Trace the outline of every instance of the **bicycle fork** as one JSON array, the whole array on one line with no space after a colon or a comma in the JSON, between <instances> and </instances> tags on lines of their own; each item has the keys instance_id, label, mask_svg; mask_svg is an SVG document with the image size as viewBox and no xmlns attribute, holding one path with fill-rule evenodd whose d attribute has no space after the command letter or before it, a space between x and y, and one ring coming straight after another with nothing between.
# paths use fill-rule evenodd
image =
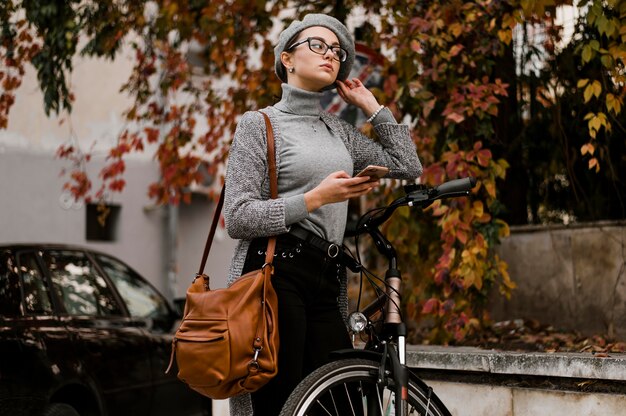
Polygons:
<instances>
[{"instance_id":1,"label":"bicycle fork","mask_svg":"<svg viewBox=\"0 0 626 416\"><path fill-rule=\"evenodd\" d=\"M384 386L393 387L395 398L394 405L394 416L406 416L408 412L408 368L400 362L398 354L394 345L383 341L383 353L382 358L378 372L379 376L377 382L382 389ZM390 378L388 372L386 368L387 362L387 357L389 357L392 369Z\"/></svg>"}]
</instances>

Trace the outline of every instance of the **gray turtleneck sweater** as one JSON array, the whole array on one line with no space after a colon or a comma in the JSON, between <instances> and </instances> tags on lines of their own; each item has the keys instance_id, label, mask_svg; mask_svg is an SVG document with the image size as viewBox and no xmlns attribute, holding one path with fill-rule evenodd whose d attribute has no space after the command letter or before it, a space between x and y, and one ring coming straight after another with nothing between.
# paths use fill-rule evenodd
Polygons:
<instances>
[{"instance_id":1,"label":"gray turtleneck sweater","mask_svg":"<svg viewBox=\"0 0 626 416\"><path fill-rule=\"evenodd\" d=\"M224 215L227 231L231 237L239 240L232 261L228 278L229 285L241 274L250 242L254 238L286 233L295 222L331 241L342 243L346 222L347 202L326 205L311 213L307 212L303 194L314 188L332 172L342 170L351 175L370 164L390 167L389 178L413 179L421 175L422 169L408 126L397 124L391 112L386 108L372 121L378 137L377 142L365 136L353 126L320 108L321 93L308 92L283 83L283 98L275 105L261 110L270 117L275 138L279 198L270 200L265 124L262 115L257 112L247 112L240 118L230 151L226 176L226 192L224 206ZM247 416L252 414L249 396L243 395L231 399L230 415ZM347 280L344 272L340 285L339 307L343 315L348 316Z\"/></svg>"},{"instance_id":2,"label":"gray turtleneck sweater","mask_svg":"<svg viewBox=\"0 0 626 416\"><path fill-rule=\"evenodd\" d=\"M325 205L310 213L306 209L304 193L314 188L331 173L342 170L350 175L371 163L390 167L390 177L403 178L416 178L421 172L421 166L406 126L397 124L390 111L386 108L378 114L373 123L381 141L376 143L362 134L352 126L329 114L322 111L320 104L322 93L311 92L296 88L288 84L282 84L282 99L275 105L264 110L270 117L275 136L279 200L269 201L267 170L265 132L262 116L255 112L247 112L240 120L230 152L226 180L225 218L228 231L233 238L246 239L283 233L293 224L298 223L303 227L330 241L341 244L345 230L348 201Z\"/></svg>"}]
</instances>

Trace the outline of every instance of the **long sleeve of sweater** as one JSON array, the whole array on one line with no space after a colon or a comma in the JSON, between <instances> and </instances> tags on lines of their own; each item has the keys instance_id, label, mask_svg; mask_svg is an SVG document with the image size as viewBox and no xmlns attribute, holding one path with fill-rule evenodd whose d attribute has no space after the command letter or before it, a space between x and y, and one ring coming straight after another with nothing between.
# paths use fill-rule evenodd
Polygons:
<instances>
[{"instance_id":1,"label":"long sleeve of sweater","mask_svg":"<svg viewBox=\"0 0 626 416\"><path fill-rule=\"evenodd\" d=\"M285 198L270 199L267 154L267 147L265 125L261 115L257 112L247 112L242 117L237 127L229 156L226 175L226 185L224 209L224 215L227 231L232 238L239 239L250 239L264 236L277 235L288 231L285 220Z\"/></svg>"}]
</instances>

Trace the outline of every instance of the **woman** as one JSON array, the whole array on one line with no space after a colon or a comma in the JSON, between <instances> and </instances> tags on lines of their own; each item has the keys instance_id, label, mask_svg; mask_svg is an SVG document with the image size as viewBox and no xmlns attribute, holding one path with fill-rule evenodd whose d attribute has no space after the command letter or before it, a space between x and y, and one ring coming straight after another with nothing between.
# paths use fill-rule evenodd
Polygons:
<instances>
[{"instance_id":1,"label":"woman","mask_svg":"<svg viewBox=\"0 0 626 416\"><path fill-rule=\"evenodd\" d=\"M239 240L229 274L229 283L238 276L263 265L268 236L278 235L273 281L279 300L279 325L280 343L278 375L265 386L251 395L231 399L231 415L276 416L292 390L303 377L327 361L330 351L352 347L344 321L347 311L346 276L337 247L342 244L347 215L348 199L366 194L378 185L377 181L352 176L369 164L387 166L390 170L388 177L412 179L421 174L421 166L407 126L397 124L391 112L379 104L373 95L358 79L346 80L355 57L354 42L345 26L333 17L320 14L309 14L301 21L295 21L281 33L275 52L275 72L282 81L282 98L278 103L262 110L271 120L275 136L279 199L270 199L264 119L258 112L245 112L238 125L230 152L226 177L225 220L229 235ZM343 100L360 108L375 127L380 142L372 141L349 124L322 110L320 106L321 91L335 87Z\"/></svg>"}]
</instances>

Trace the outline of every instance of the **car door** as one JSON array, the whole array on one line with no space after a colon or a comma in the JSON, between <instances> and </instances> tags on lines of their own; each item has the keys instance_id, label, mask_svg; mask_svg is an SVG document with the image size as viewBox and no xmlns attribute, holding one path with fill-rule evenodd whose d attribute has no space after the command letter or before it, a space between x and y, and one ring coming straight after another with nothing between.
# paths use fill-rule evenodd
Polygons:
<instances>
[{"instance_id":1,"label":"car door","mask_svg":"<svg viewBox=\"0 0 626 416\"><path fill-rule=\"evenodd\" d=\"M176 323L179 317L171 310L165 298L151 285L137 273L124 263L110 256L99 253L94 253L95 260L114 284L125 303L130 314L133 318L144 321L143 327L147 334L150 344L150 352L152 375L154 382L154 392L150 415L154 416L163 415L185 415L209 413L211 404L209 400L204 398L190 389L176 377L177 370L175 366L169 374L165 374L171 355L171 344Z\"/></svg>"},{"instance_id":2,"label":"car door","mask_svg":"<svg viewBox=\"0 0 626 416\"><path fill-rule=\"evenodd\" d=\"M44 250L43 260L52 283L52 290L64 313L61 318L68 330L76 340L77 353L82 359L82 371L93 379L101 392L104 405L110 415L149 415L152 382L150 363L150 345L139 323L131 319L128 315L122 301L116 295L110 284L84 251L64 248Z\"/></svg>"},{"instance_id":3,"label":"car door","mask_svg":"<svg viewBox=\"0 0 626 416\"><path fill-rule=\"evenodd\" d=\"M0 267L0 365L0 413L4 415L3 410L13 415L38 414L47 405L50 395L67 380L75 380L76 363L70 337L64 326L55 315L49 291L37 260L37 252L33 249L19 249L10 260L14 266L4 270Z\"/></svg>"}]
</instances>

